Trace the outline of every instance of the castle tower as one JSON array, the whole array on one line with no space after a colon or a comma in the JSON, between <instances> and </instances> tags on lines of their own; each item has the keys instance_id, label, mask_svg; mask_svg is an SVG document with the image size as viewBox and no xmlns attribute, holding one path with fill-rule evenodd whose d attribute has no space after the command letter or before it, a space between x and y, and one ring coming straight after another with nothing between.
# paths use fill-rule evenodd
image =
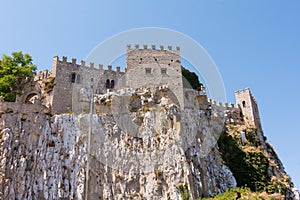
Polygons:
<instances>
[{"instance_id":1,"label":"castle tower","mask_svg":"<svg viewBox=\"0 0 300 200\"><path fill-rule=\"evenodd\" d=\"M67 57L62 57L61 61L57 55L53 59L52 69L53 75L55 78L52 99L52 107L51 109L53 113L60 113L65 112L72 108L72 97L73 87L75 83L80 81L79 78L78 73L79 69L77 65L76 64L76 60L71 60L74 62L67 62Z\"/></svg>"},{"instance_id":2,"label":"castle tower","mask_svg":"<svg viewBox=\"0 0 300 200\"><path fill-rule=\"evenodd\" d=\"M170 45L165 50L164 46L160 46L158 50L154 44L149 49L147 45L143 45L143 48L139 48L139 45L135 45L132 49L130 45L127 45L126 68L126 84L128 87L137 88L148 86L161 85L167 85L170 90L175 94L180 107L184 109L183 86L181 69L180 54L180 50L179 46L174 49Z\"/></svg>"},{"instance_id":3,"label":"castle tower","mask_svg":"<svg viewBox=\"0 0 300 200\"><path fill-rule=\"evenodd\" d=\"M251 92L249 88L244 89L246 90L236 91L235 93L236 103L240 108L242 112L244 119L245 123L251 126L255 126L257 128L258 132L262 132L262 128L259 115L258 106L256 101Z\"/></svg>"}]
</instances>

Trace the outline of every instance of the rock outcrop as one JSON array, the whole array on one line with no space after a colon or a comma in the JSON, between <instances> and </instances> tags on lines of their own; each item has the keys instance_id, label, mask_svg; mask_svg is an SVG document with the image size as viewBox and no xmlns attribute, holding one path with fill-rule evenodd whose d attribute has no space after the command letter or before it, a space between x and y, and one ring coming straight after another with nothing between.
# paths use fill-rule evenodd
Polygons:
<instances>
[{"instance_id":1,"label":"rock outcrop","mask_svg":"<svg viewBox=\"0 0 300 200\"><path fill-rule=\"evenodd\" d=\"M120 92L94 96L92 103L85 104L81 114L77 115L73 113L54 115L41 105L33 108L40 108L30 110L27 104L22 106L10 108L12 104L1 102L0 135L0 199L85 199L135 199L194 199L224 192L229 188L237 187L237 181L230 169L225 165L217 143L219 136L225 129L225 121L227 128L233 128L232 135L250 127L244 127L237 108L219 107L210 104L206 98L199 98L189 90L186 96L184 109L179 108L174 94L166 87L154 87L150 88L141 88L120 96ZM271 147L264 143L263 147L272 163L268 169L269 176L286 177L282 164ZM288 196L293 199L291 191Z\"/></svg>"},{"instance_id":2,"label":"rock outcrop","mask_svg":"<svg viewBox=\"0 0 300 200\"><path fill-rule=\"evenodd\" d=\"M192 109L181 110L173 102L171 95L164 95L167 91L166 87L164 92L158 89L153 93L149 91L142 93L138 92L131 94L128 100L132 110L126 113L114 111L112 107L108 109L109 113L103 114L81 114L77 116L72 114L51 115L43 112L17 111L6 109L1 115L1 141L0 170L1 198L6 199L83 199L87 194L89 199L180 199L184 193L193 198L224 192L227 188L236 186L236 182L231 172L224 164L216 145L216 139L211 136L211 131L222 131L223 125L215 119L207 116L204 110ZM118 97L112 97L112 102L119 101ZM203 140L212 142L204 145ZM145 99L152 96L153 100ZM96 101L96 111L99 106ZM108 101L101 101L107 105ZM10 105L3 103L3 107Z\"/></svg>"}]
</instances>

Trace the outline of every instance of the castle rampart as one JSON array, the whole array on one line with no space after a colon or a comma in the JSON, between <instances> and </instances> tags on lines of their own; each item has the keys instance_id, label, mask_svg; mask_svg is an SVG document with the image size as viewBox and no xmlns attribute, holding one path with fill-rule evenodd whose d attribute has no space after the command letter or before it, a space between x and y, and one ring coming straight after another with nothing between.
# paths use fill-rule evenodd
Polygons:
<instances>
[{"instance_id":1,"label":"castle rampart","mask_svg":"<svg viewBox=\"0 0 300 200\"><path fill-rule=\"evenodd\" d=\"M128 44L127 47L127 51L134 50L143 50L141 49L148 50L156 50L160 51L158 50L162 51L166 50L173 51L177 51L179 55L180 47L178 46L177 45L175 49L173 49L173 47L169 45L169 47L168 45L166 49L164 46L165 45L160 45L159 48L155 47L157 46L153 44L152 46L151 44L151 48L148 48L148 45L144 44L143 47L144 48L140 48L139 44L135 44L133 49L132 46Z\"/></svg>"}]
</instances>

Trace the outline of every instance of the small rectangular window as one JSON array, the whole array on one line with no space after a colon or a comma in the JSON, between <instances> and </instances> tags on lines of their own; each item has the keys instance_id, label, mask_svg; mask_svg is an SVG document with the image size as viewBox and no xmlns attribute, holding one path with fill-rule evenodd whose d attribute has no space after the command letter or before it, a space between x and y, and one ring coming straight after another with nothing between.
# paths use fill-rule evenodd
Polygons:
<instances>
[{"instance_id":1,"label":"small rectangular window","mask_svg":"<svg viewBox=\"0 0 300 200\"><path fill-rule=\"evenodd\" d=\"M166 68L162 68L161 70L161 74L164 75L168 74L167 73L167 69Z\"/></svg>"},{"instance_id":2,"label":"small rectangular window","mask_svg":"<svg viewBox=\"0 0 300 200\"><path fill-rule=\"evenodd\" d=\"M146 74L151 74L151 68L146 68L145 70Z\"/></svg>"}]
</instances>

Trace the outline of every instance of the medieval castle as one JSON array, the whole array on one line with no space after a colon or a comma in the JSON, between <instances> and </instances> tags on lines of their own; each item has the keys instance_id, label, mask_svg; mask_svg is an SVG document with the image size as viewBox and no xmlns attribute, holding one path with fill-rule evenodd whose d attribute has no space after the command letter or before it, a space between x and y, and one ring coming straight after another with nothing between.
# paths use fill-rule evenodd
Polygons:
<instances>
[{"instance_id":1,"label":"medieval castle","mask_svg":"<svg viewBox=\"0 0 300 200\"><path fill-rule=\"evenodd\" d=\"M206 96L205 88L203 86L199 92L185 87L181 71L180 48L176 47L174 50L171 45L166 49L162 45L158 50L154 44L149 48L146 44L141 49L138 44L133 47L127 45L126 65L125 72L122 72L118 66L115 71L110 64L105 70L101 64L96 68L92 62L87 67L84 60L79 65L74 58L69 62L65 56L60 60L58 56L53 57L52 71L45 70L36 75L33 80L27 80L23 95L19 96L15 102L1 102L0 110L4 111L8 109L13 112L25 113L28 112L39 112L46 108L52 113L62 113L71 111L78 113L82 112L84 106L88 108L95 95L102 95L113 92L127 92L137 88L152 86L157 87L162 86L166 87L173 92L176 98L175 101L180 108L184 108L189 107L189 103L185 99L190 97L198 100L198 103L201 109L206 110L214 109L226 118L226 120L237 121L243 121L249 125L256 127L260 131L262 131L257 103L255 99L248 88L247 89L235 92L236 104L221 103L217 103ZM189 94L194 92L195 96Z\"/></svg>"},{"instance_id":2,"label":"medieval castle","mask_svg":"<svg viewBox=\"0 0 300 200\"><path fill-rule=\"evenodd\" d=\"M0 193L6 199L84 199L157 199L181 199L180 187L189 192L191 199L221 193L237 185L240 171L244 181L248 168L238 169L236 177L233 171L240 166L244 156L254 156L255 166L263 164L258 173L253 173L252 166L248 177L254 175L258 177L264 171L262 182L267 181L280 191L283 186L278 187L279 183L294 190L280 160L271 145L266 142L262 129L257 103L249 88L235 92L236 104L215 101L207 97L206 90L203 86L195 91L183 75L179 48L161 46L157 49L155 45L141 47L128 45L126 51L126 65L123 72L120 67L107 66L105 69L102 64L96 67L93 62L88 65L83 61L77 64L76 59L54 56L52 70L39 72L35 77L24 79L22 95L18 96L15 102L6 102L0 97L1 156L0 177L1 188ZM225 166L225 153L235 158L233 170ZM219 141L225 144L221 145L216 143Z\"/></svg>"}]
</instances>

